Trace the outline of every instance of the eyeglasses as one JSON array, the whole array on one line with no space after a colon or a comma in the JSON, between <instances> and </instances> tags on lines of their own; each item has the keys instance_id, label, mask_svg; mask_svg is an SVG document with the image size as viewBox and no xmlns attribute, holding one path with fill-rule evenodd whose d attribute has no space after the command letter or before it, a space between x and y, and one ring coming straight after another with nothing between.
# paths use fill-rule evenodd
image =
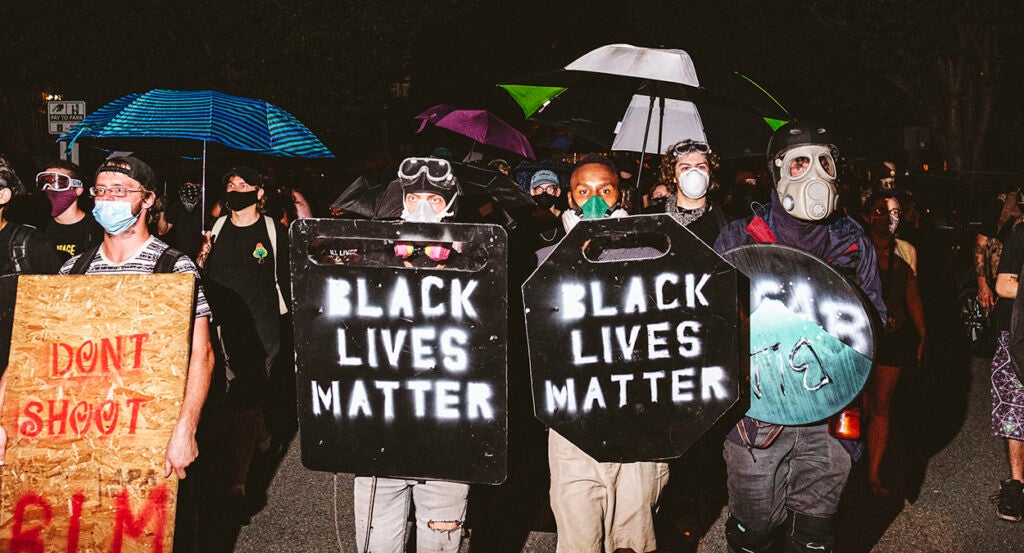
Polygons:
<instances>
[{"instance_id":1,"label":"eyeglasses","mask_svg":"<svg viewBox=\"0 0 1024 553\"><path fill-rule=\"evenodd\" d=\"M83 184L81 180L76 179L64 174L56 172L44 172L36 174L36 184L42 190L51 190L59 192L69 190L72 188L82 188Z\"/></svg>"},{"instance_id":2,"label":"eyeglasses","mask_svg":"<svg viewBox=\"0 0 1024 553\"><path fill-rule=\"evenodd\" d=\"M128 193L141 193L146 194L150 191L143 189L128 189L122 186L106 187L98 186L94 186L89 188L90 196L97 197L107 195L120 198L127 196Z\"/></svg>"},{"instance_id":3,"label":"eyeglasses","mask_svg":"<svg viewBox=\"0 0 1024 553\"><path fill-rule=\"evenodd\" d=\"M406 158L401 162L398 172L399 179L408 180L415 180L419 175L424 174L429 181L437 186L444 188L451 188L454 182L454 179L451 166L447 160L436 158Z\"/></svg>"},{"instance_id":4,"label":"eyeglasses","mask_svg":"<svg viewBox=\"0 0 1024 553\"><path fill-rule=\"evenodd\" d=\"M695 152L706 155L711 153L711 148L707 143L688 140L686 140L674 146L672 154L677 157L688 153Z\"/></svg>"}]
</instances>

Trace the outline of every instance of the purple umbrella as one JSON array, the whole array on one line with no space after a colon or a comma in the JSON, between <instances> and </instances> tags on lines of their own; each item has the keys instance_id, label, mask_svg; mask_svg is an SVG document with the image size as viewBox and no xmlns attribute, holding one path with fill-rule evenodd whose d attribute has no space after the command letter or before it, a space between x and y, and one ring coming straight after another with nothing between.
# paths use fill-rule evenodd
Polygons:
<instances>
[{"instance_id":1,"label":"purple umbrella","mask_svg":"<svg viewBox=\"0 0 1024 553\"><path fill-rule=\"evenodd\" d=\"M422 121L417 132L421 132L428 123L467 136L477 142L512 152L531 159L536 159L528 139L519 131L501 119L486 110L459 109L449 105L439 104L414 117Z\"/></svg>"}]
</instances>

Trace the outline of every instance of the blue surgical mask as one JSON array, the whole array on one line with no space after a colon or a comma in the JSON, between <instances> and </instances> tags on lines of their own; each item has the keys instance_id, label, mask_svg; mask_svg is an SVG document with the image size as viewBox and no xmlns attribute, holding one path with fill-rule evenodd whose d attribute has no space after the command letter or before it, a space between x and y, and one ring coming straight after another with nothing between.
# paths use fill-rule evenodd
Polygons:
<instances>
[{"instance_id":1,"label":"blue surgical mask","mask_svg":"<svg viewBox=\"0 0 1024 553\"><path fill-rule=\"evenodd\" d=\"M95 219L104 229L108 233L112 235L119 235L135 224L139 216L138 214L132 214L132 202L127 202L104 200L97 200L92 212Z\"/></svg>"}]
</instances>

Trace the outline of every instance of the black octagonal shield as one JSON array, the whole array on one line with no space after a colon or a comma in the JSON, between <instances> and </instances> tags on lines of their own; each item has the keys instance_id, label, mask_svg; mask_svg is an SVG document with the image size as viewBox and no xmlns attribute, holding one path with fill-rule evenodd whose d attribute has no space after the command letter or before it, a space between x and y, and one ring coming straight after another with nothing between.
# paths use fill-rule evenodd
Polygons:
<instances>
[{"instance_id":1,"label":"black octagonal shield","mask_svg":"<svg viewBox=\"0 0 1024 553\"><path fill-rule=\"evenodd\" d=\"M535 416L600 462L626 462L669 459L680 456L739 398L737 271L714 251L668 215L582 221L551 252L523 286Z\"/></svg>"},{"instance_id":2,"label":"black octagonal shield","mask_svg":"<svg viewBox=\"0 0 1024 553\"><path fill-rule=\"evenodd\" d=\"M809 424L826 419L852 402L865 384L874 358L878 321L877 311L857 285L824 260L791 246L764 243L741 246L724 253L724 257L750 279L750 407L746 415L765 422L788 425Z\"/></svg>"},{"instance_id":3,"label":"black octagonal shield","mask_svg":"<svg viewBox=\"0 0 1024 553\"><path fill-rule=\"evenodd\" d=\"M497 484L505 480L507 443L506 345L507 325L507 238L504 229L493 225L397 223L347 220L299 219L290 228L298 406L302 463L309 469L373 475ZM434 261L439 246L449 251L447 259Z\"/></svg>"}]
</instances>

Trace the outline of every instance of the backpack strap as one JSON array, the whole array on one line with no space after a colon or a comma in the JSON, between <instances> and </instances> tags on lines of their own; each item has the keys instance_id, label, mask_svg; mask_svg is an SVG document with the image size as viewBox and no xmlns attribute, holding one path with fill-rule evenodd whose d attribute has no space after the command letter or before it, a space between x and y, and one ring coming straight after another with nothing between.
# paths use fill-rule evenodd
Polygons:
<instances>
[{"instance_id":1,"label":"backpack strap","mask_svg":"<svg viewBox=\"0 0 1024 553\"><path fill-rule=\"evenodd\" d=\"M89 268L93 260L101 247L102 243L99 243L86 249L76 260L68 274L85 274Z\"/></svg>"},{"instance_id":2,"label":"backpack strap","mask_svg":"<svg viewBox=\"0 0 1024 553\"><path fill-rule=\"evenodd\" d=\"M279 314L286 314L289 310L283 296L278 277L277 264L279 261L277 247L277 232L275 222L270 216L263 215L275 261L274 272L275 287L277 292L279 303Z\"/></svg>"},{"instance_id":3,"label":"backpack strap","mask_svg":"<svg viewBox=\"0 0 1024 553\"><path fill-rule=\"evenodd\" d=\"M19 274L32 272L28 259L28 242L32 231L34 227L19 224L13 228L9 241L8 248L13 265L14 272Z\"/></svg>"},{"instance_id":4,"label":"backpack strap","mask_svg":"<svg viewBox=\"0 0 1024 553\"><path fill-rule=\"evenodd\" d=\"M155 274L162 274L173 273L174 267L178 260L185 255L183 252L172 247L169 247L164 250L156 261L153 272Z\"/></svg>"}]
</instances>

